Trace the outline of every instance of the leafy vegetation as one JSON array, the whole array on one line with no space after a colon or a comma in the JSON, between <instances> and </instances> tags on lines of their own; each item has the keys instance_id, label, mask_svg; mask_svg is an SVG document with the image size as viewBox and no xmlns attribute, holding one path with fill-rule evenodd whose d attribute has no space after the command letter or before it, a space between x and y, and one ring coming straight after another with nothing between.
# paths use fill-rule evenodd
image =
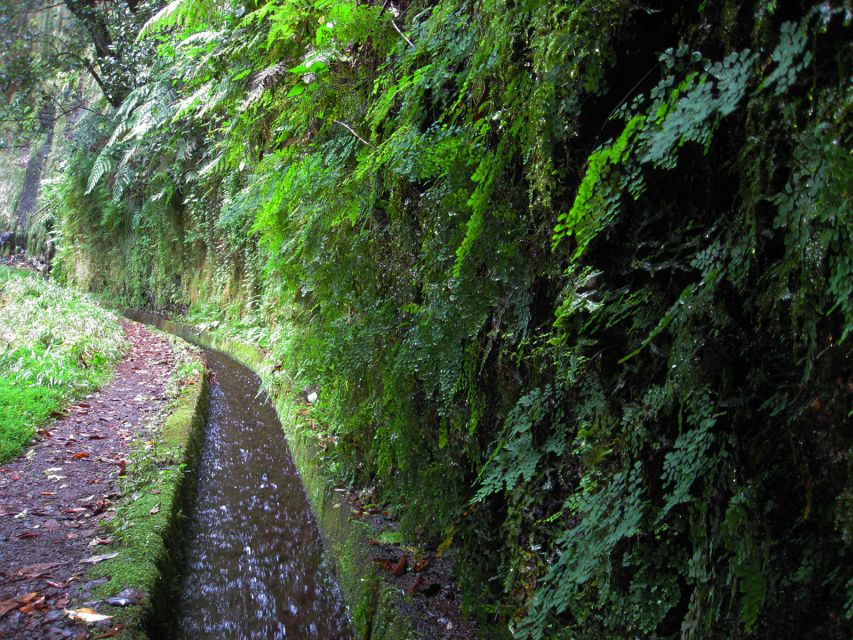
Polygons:
<instances>
[{"instance_id":1,"label":"leafy vegetation","mask_svg":"<svg viewBox=\"0 0 853 640\"><path fill-rule=\"evenodd\" d=\"M62 203L54 232L62 239L56 275L136 304L186 311L192 320L245 336L269 353L270 379L291 389L317 384L320 410L334 437L328 456L346 482L376 485L401 519L403 535L457 548L466 606L492 637L547 638L652 637L847 637L853 621L850 332L852 324L850 4L797 2L474 1L400 2L177 0L158 7L139 34L138 51L157 46L118 110L81 118L51 197Z\"/></svg>"},{"instance_id":2,"label":"leafy vegetation","mask_svg":"<svg viewBox=\"0 0 853 640\"><path fill-rule=\"evenodd\" d=\"M38 426L44 423L70 400L81 396L102 384L123 352L125 344L122 332L115 316L102 310L86 297L47 283L36 277L0 267L0 462L19 454Z\"/></svg>"}]
</instances>

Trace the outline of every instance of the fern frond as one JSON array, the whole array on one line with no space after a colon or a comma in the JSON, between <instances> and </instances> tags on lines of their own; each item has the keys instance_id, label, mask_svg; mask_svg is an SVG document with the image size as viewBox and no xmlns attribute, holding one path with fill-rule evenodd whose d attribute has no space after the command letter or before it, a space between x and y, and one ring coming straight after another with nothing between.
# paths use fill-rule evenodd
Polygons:
<instances>
[{"instance_id":1,"label":"fern frond","mask_svg":"<svg viewBox=\"0 0 853 640\"><path fill-rule=\"evenodd\" d=\"M160 10L145 23L137 37L138 41L176 26L191 27L200 24L211 12L214 3L210 0L173 0Z\"/></svg>"},{"instance_id":2,"label":"fern frond","mask_svg":"<svg viewBox=\"0 0 853 640\"><path fill-rule=\"evenodd\" d=\"M111 147L107 146L101 151L94 164L88 180L87 187L85 194L87 195L91 193L104 175L112 170L113 162L109 154Z\"/></svg>"}]
</instances>

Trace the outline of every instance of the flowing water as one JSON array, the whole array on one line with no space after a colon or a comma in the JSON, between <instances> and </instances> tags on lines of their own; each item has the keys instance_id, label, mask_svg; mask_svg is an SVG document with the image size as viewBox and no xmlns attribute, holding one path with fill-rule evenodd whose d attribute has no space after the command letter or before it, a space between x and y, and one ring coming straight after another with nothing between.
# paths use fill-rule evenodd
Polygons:
<instances>
[{"instance_id":1,"label":"flowing water","mask_svg":"<svg viewBox=\"0 0 853 640\"><path fill-rule=\"evenodd\" d=\"M187 563L179 606L178 637L187 640L261 640L349 640L355 637L337 585L323 558L322 540L274 410L265 396L258 396L259 380L251 371L220 353L205 349L205 355L212 374L209 414L198 470L198 489L188 534ZM157 325L156 317L137 315L133 318Z\"/></svg>"}]
</instances>

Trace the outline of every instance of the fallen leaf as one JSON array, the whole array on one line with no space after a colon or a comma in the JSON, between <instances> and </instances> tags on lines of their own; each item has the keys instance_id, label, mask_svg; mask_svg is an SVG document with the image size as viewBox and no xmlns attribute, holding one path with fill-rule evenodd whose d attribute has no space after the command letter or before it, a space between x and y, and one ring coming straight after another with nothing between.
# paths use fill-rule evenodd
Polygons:
<instances>
[{"instance_id":1,"label":"fallen leaf","mask_svg":"<svg viewBox=\"0 0 853 640\"><path fill-rule=\"evenodd\" d=\"M391 569L392 575L399 577L405 573L407 569L408 559L408 555L403 555L400 559Z\"/></svg>"},{"instance_id":2,"label":"fallen leaf","mask_svg":"<svg viewBox=\"0 0 853 640\"><path fill-rule=\"evenodd\" d=\"M45 597L43 596L19 608L20 612L27 615L32 615L38 611L43 611L50 607L45 606Z\"/></svg>"},{"instance_id":3,"label":"fallen leaf","mask_svg":"<svg viewBox=\"0 0 853 640\"><path fill-rule=\"evenodd\" d=\"M91 455L87 452L79 452L72 454L71 458L76 459L82 459L90 456Z\"/></svg>"},{"instance_id":4,"label":"fallen leaf","mask_svg":"<svg viewBox=\"0 0 853 640\"><path fill-rule=\"evenodd\" d=\"M103 561L113 558L119 555L116 551L114 553L92 556L88 558L84 559L80 561L81 563L92 564L96 564Z\"/></svg>"},{"instance_id":5,"label":"fallen leaf","mask_svg":"<svg viewBox=\"0 0 853 640\"><path fill-rule=\"evenodd\" d=\"M52 437L53 433L45 429L37 429L37 434L44 437Z\"/></svg>"},{"instance_id":6,"label":"fallen leaf","mask_svg":"<svg viewBox=\"0 0 853 640\"><path fill-rule=\"evenodd\" d=\"M98 640L107 639L115 636L119 633L124 629L124 624L118 624L103 634L95 637Z\"/></svg>"},{"instance_id":7,"label":"fallen leaf","mask_svg":"<svg viewBox=\"0 0 853 640\"><path fill-rule=\"evenodd\" d=\"M46 491L41 491L40 494L42 496L55 496L56 494L56 492Z\"/></svg>"},{"instance_id":8,"label":"fallen leaf","mask_svg":"<svg viewBox=\"0 0 853 640\"><path fill-rule=\"evenodd\" d=\"M411 586L405 589L405 593L409 595L413 595L421 585L425 584L425 578L422 576L418 576Z\"/></svg>"},{"instance_id":9,"label":"fallen leaf","mask_svg":"<svg viewBox=\"0 0 853 640\"><path fill-rule=\"evenodd\" d=\"M158 502L149 512L150 515L154 515L159 513L160 512L161 504Z\"/></svg>"},{"instance_id":10,"label":"fallen leaf","mask_svg":"<svg viewBox=\"0 0 853 640\"><path fill-rule=\"evenodd\" d=\"M61 528L60 523L56 520L51 518L46 521L42 526L43 530L48 531L55 531Z\"/></svg>"},{"instance_id":11,"label":"fallen leaf","mask_svg":"<svg viewBox=\"0 0 853 640\"><path fill-rule=\"evenodd\" d=\"M47 579L46 584L49 586L60 589L64 589L66 586L64 583L56 581L48 580Z\"/></svg>"},{"instance_id":12,"label":"fallen leaf","mask_svg":"<svg viewBox=\"0 0 853 640\"><path fill-rule=\"evenodd\" d=\"M37 598L38 594L37 592L32 592L18 598L19 603L22 605L28 604Z\"/></svg>"},{"instance_id":13,"label":"fallen leaf","mask_svg":"<svg viewBox=\"0 0 853 640\"><path fill-rule=\"evenodd\" d=\"M104 499L105 500L99 500L93 505L92 510L93 515L97 515L105 511L108 507L112 505L112 502Z\"/></svg>"},{"instance_id":14,"label":"fallen leaf","mask_svg":"<svg viewBox=\"0 0 853 640\"><path fill-rule=\"evenodd\" d=\"M20 540L29 539L35 538L39 536L39 534L34 532L25 532L16 536L16 538Z\"/></svg>"},{"instance_id":15,"label":"fallen leaf","mask_svg":"<svg viewBox=\"0 0 853 640\"><path fill-rule=\"evenodd\" d=\"M106 599L104 603L114 606L123 607L137 605L141 604L145 599L147 595L145 592L133 589L126 589L115 596Z\"/></svg>"},{"instance_id":16,"label":"fallen leaf","mask_svg":"<svg viewBox=\"0 0 853 640\"><path fill-rule=\"evenodd\" d=\"M81 608L72 610L65 609L64 612L70 619L90 624L110 619L114 616L111 616L100 614L90 608Z\"/></svg>"},{"instance_id":17,"label":"fallen leaf","mask_svg":"<svg viewBox=\"0 0 853 640\"><path fill-rule=\"evenodd\" d=\"M52 569L68 563L65 562L53 562L51 563L40 563L27 566L18 570L14 575L19 578L38 578L49 574Z\"/></svg>"},{"instance_id":18,"label":"fallen leaf","mask_svg":"<svg viewBox=\"0 0 853 640\"><path fill-rule=\"evenodd\" d=\"M18 608L20 605L17 598L11 598L0 602L0 618L4 617L8 612Z\"/></svg>"},{"instance_id":19,"label":"fallen leaf","mask_svg":"<svg viewBox=\"0 0 853 640\"><path fill-rule=\"evenodd\" d=\"M109 538L101 538L97 537L89 543L89 546L108 545L113 544L113 539Z\"/></svg>"}]
</instances>

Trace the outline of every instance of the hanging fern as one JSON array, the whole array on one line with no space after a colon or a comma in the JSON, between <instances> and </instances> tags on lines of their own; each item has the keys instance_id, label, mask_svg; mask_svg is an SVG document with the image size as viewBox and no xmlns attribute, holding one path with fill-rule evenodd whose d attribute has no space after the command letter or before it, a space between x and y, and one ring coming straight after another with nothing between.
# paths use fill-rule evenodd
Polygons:
<instances>
[{"instance_id":1,"label":"hanging fern","mask_svg":"<svg viewBox=\"0 0 853 640\"><path fill-rule=\"evenodd\" d=\"M114 165L112 158L110 157L111 147L104 147L98 156L95 161L88 179L85 194L87 195L93 192L102 178L112 170Z\"/></svg>"},{"instance_id":2,"label":"hanging fern","mask_svg":"<svg viewBox=\"0 0 853 640\"><path fill-rule=\"evenodd\" d=\"M147 21L139 32L138 41L177 26L190 28L201 23L212 15L215 4L212 0L172 0Z\"/></svg>"}]
</instances>

